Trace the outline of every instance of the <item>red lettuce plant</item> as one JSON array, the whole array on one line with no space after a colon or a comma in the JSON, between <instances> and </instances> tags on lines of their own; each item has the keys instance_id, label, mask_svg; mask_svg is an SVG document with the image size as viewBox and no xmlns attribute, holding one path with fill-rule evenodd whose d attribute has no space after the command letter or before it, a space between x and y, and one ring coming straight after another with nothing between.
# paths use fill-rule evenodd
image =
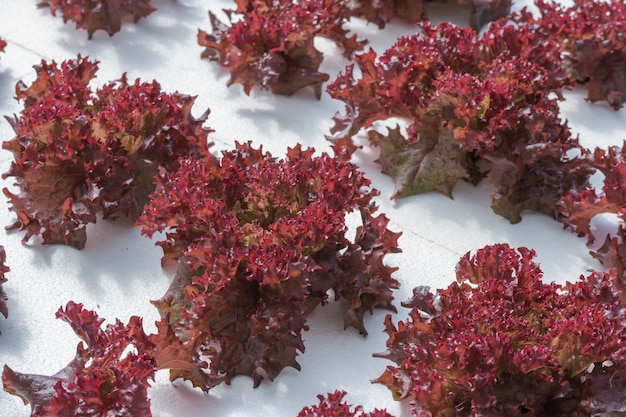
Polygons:
<instances>
[{"instance_id":1,"label":"red lettuce plant","mask_svg":"<svg viewBox=\"0 0 626 417\"><path fill-rule=\"evenodd\" d=\"M540 267L533 262L534 252L523 248L516 251L503 243L482 248L471 258L468 252L460 261L456 270L457 282L435 293L424 287L416 288L412 299L403 306L410 308L409 318L394 325L389 314L386 319L387 352L376 355L395 362L375 382L385 384L397 399L411 398L413 415L456 416L494 416L498 415L567 416L617 415L624 413L626 370L624 366L626 334L623 284L615 270L591 274L572 284L560 285L543 283Z\"/></svg>"},{"instance_id":2,"label":"red lettuce plant","mask_svg":"<svg viewBox=\"0 0 626 417\"><path fill-rule=\"evenodd\" d=\"M343 318L346 327L353 327L366 334L363 319L365 313L376 308L392 309L392 291L400 284L390 276L395 269L383 264L386 253L400 252L397 246L398 233L393 233L386 228L388 220L384 215L374 216L376 208L372 201L377 191L368 189L370 183L354 165L325 155L314 157L312 149L302 149L299 145L289 150L285 159L279 160L247 144L236 144L236 149L217 157L184 161L177 172L160 174L157 178L158 187L137 223L150 238L155 232L165 232L165 240L158 242L164 252L163 262L172 259L180 260L180 267L167 293L155 303L163 319L159 326L160 343L176 347L162 360L184 364L179 368L171 366L171 379L184 378L206 391L220 382L228 383L235 375L250 375L257 386L263 378L273 379L287 366L300 369L295 356L304 350L301 332L307 329L307 317L317 305L328 303L330 289L336 298L345 300L347 307ZM360 210L362 223L352 240L346 236L346 213Z\"/></svg>"},{"instance_id":3,"label":"red lettuce plant","mask_svg":"<svg viewBox=\"0 0 626 417\"><path fill-rule=\"evenodd\" d=\"M343 47L345 56L350 57L354 51L361 50L365 42L356 38L356 34L349 37L343 26L349 16L344 0L316 0L303 2L288 0L240 0L236 11L228 11L229 26L220 21L213 13L209 12L212 29L211 34L199 29L198 36L198 44L205 48L201 56L217 63L232 74L227 84L241 83L247 95L254 86L269 90L275 94L290 95L307 86L312 86L318 100L321 94L321 85L330 77L326 74L318 71L324 55L314 47L314 37L319 36L328 38Z\"/></svg>"},{"instance_id":4,"label":"red lettuce plant","mask_svg":"<svg viewBox=\"0 0 626 417\"><path fill-rule=\"evenodd\" d=\"M124 214L136 219L154 186L153 177L159 169L177 169L179 157L200 157L208 154L207 136L210 131L202 127L208 112L196 120L191 114L194 97L164 93L157 82L128 84L125 76L93 92L88 85L97 72L97 64L79 56L76 60L65 61L59 67L55 62L36 65L37 78L29 87L22 83L17 84L17 99L25 102L21 114L9 120L16 134L14 138L4 142L2 146L13 153L14 161L3 177L14 177L18 192L4 191L18 217L17 226L26 232L25 241L34 235L40 235L45 243L62 243L82 249L86 240L85 225L96 221L99 212L106 218L118 214Z\"/></svg>"},{"instance_id":5,"label":"red lettuce plant","mask_svg":"<svg viewBox=\"0 0 626 417\"><path fill-rule=\"evenodd\" d=\"M536 1L542 16L537 20L528 15L524 15L527 20L537 22L550 38L557 39L562 50L565 63L573 78L586 85L588 92L587 100L594 102L605 99L615 110L619 109L626 100L626 3L621 0L595 1L575 0L573 6L569 7L543 0Z\"/></svg>"},{"instance_id":6,"label":"red lettuce plant","mask_svg":"<svg viewBox=\"0 0 626 417\"><path fill-rule=\"evenodd\" d=\"M6 253L4 247L0 244L0 312L6 319L8 316L8 309L6 303L8 299L2 287L3 283L7 282L5 274L10 271L9 267L5 265L6 259Z\"/></svg>"},{"instance_id":7,"label":"red lettuce plant","mask_svg":"<svg viewBox=\"0 0 626 417\"><path fill-rule=\"evenodd\" d=\"M617 268L623 275L626 270L626 234L623 226L620 226L614 236L594 236L591 227L592 218L597 215L607 213L616 214L622 222L626 221L626 147L613 146L606 150L597 148L590 159L594 167L600 171L604 176L602 191L598 194L592 186L577 190L573 190L559 201L559 220L580 236L587 236L587 243L592 244L598 239L604 239L604 243L597 251L591 253L602 262L606 268Z\"/></svg>"},{"instance_id":8,"label":"red lettuce plant","mask_svg":"<svg viewBox=\"0 0 626 417\"><path fill-rule=\"evenodd\" d=\"M396 17L413 23L428 19L424 4L433 3L448 3L448 0L364 0L352 5L348 6L352 15L360 17L377 24L379 28L383 28L387 22ZM462 5L471 4L470 26L477 31L489 22L496 20L509 14L512 0L455 0L452 2Z\"/></svg>"},{"instance_id":9,"label":"red lettuce plant","mask_svg":"<svg viewBox=\"0 0 626 417\"><path fill-rule=\"evenodd\" d=\"M348 394L344 391L336 391L333 393L328 393L326 397L318 395L319 401L320 401L318 405L310 407L304 407L297 416L300 417L392 417L392 415L383 410L375 409L372 413L364 412L362 406L357 406L353 408L342 399Z\"/></svg>"},{"instance_id":10,"label":"red lettuce plant","mask_svg":"<svg viewBox=\"0 0 626 417\"><path fill-rule=\"evenodd\" d=\"M50 12L54 17L59 9L65 23L72 20L75 24L77 29L86 29L90 40L96 30L104 30L111 36L120 31L122 23L126 18L131 17L135 23L155 11L156 9L150 6L150 0L42 0L37 7L50 7Z\"/></svg>"},{"instance_id":11,"label":"red lettuce plant","mask_svg":"<svg viewBox=\"0 0 626 417\"><path fill-rule=\"evenodd\" d=\"M24 403L31 405L31 415L35 417L88 416L122 416L145 417L151 416L147 391L150 379L154 379L156 367L152 353L155 347L144 332L140 318L134 315L126 326L118 320L102 329L103 320L90 310L83 309L83 305L69 302L65 309L59 309L57 317L67 322L82 340L77 347L76 355L67 366L52 376L18 373L5 365L2 375L4 390L23 399Z\"/></svg>"},{"instance_id":12,"label":"red lettuce plant","mask_svg":"<svg viewBox=\"0 0 626 417\"><path fill-rule=\"evenodd\" d=\"M583 159L572 155L574 151L584 155L585 151L571 136L567 125L559 119L557 101L563 88L571 88L572 82L561 63L555 43L536 34L531 24L518 27L495 21L481 37L471 30L444 23L435 26L423 21L420 34L401 38L378 59L373 51L354 57L362 75L358 80L353 76L354 65L350 65L327 89L331 96L346 103L345 114L336 114L332 140L340 154L356 149L352 137L365 127L371 144L380 148L380 164L384 172L395 178L396 187L393 198L434 190L449 195L460 178L477 184L485 175L493 185L492 209L512 222L520 222L522 210L536 210L554 215L556 201L570 189L586 183L591 170ZM406 137L397 127L383 134L371 129L374 122L398 117L409 122Z\"/></svg>"}]
</instances>

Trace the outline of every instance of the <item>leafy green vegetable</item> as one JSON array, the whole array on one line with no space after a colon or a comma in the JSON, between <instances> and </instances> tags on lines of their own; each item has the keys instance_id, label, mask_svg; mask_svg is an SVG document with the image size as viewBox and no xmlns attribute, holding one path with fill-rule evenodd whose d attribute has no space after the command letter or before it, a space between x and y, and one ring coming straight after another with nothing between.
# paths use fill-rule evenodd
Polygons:
<instances>
[{"instance_id":1,"label":"leafy green vegetable","mask_svg":"<svg viewBox=\"0 0 626 417\"><path fill-rule=\"evenodd\" d=\"M34 235L42 236L44 243L61 243L83 249L86 242L86 224L95 222L99 212L106 218L120 213L136 220L154 187L153 178L159 169L172 170L177 168L179 157L200 157L208 154L207 136L210 130L202 127L209 111L196 120L190 113L195 97L164 93L157 82L129 84L125 75L94 92L88 86L97 73L97 63L79 56L76 60L65 61L60 65L44 62L35 67L37 78L29 87L20 82L17 87L17 99L23 101L25 107L20 114L9 120L16 134L15 138L3 142L2 148L13 152L14 160L3 178L14 177L18 193L5 188L4 192L18 218L15 227L25 231L25 241Z\"/></svg>"},{"instance_id":2,"label":"leafy green vegetable","mask_svg":"<svg viewBox=\"0 0 626 417\"><path fill-rule=\"evenodd\" d=\"M161 343L178 346L172 356L185 365L183 369L172 369L171 379L184 378L206 391L220 382L228 383L235 375L250 375L257 386L264 377L272 380L287 366L300 369L295 357L305 349L301 333L308 329L307 318L316 307L329 301L329 289L337 300L345 300L344 324L366 334L363 320L365 313L377 308L394 309L392 291L400 284L390 276L395 269L384 265L385 254L398 252L397 241L399 234L387 230L388 219L383 215L375 216L376 207L371 200L377 193L356 166L324 154L315 158L312 150L297 146L288 150L286 159L279 160L248 144L237 144L235 150L201 160L185 160L178 171L157 176L158 186L138 223L148 237L157 232L165 232L166 239L158 243L164 250L163 263L173 259L181 261L178 272L167 293L155 303L162 316L160 336L168 340ZM362 221L353 240L347 238L346 214L355 210L360 212Z\"/></svg>"},{"instance_id":3,"label":"leafy green vegetable","mask_svg":"<svg viewBox=\"0 0 626 417\"><path fill-rule=\"evenodd\" d=\"M413 299L403 305L410 309L409 318L394 325L389 314L386 319L387 352L376 355L394 362L375 382L386 385L398 400L410 398L413 415L460 416L532 415L577 416L621 415L626 412L624 395L626 324L624 317L624 284L615 270L591 274L565 286L543 283L540 267L533 262L534 252L523 247L516 251L505 244L484 247L471 258L469 252L460 261L456 270L457 282L433 293L426 287L415 287Z\"/></svg>"}]
</instances>

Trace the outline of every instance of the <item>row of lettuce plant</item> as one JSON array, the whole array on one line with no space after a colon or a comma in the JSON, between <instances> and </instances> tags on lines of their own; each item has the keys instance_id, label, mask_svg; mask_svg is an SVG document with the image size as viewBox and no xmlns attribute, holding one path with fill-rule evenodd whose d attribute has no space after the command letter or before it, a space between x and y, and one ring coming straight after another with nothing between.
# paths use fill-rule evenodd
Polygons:
<instances>
[{"instance_id":1,"label":"row of lettuce plant","mask_svg":"<svg viewBox=\"0 0 626 417\"><path fill-rule=\"evenodd\" d=\"M564 286L544 283L539 266L533 262L534 252L523 248L514 250L503 243L483 248L473 256L465 255L457 266L457 282L434 293L423 287L416 288L412 299L403 305L410 309L409 318L394 325L389 314L386 319L387 352L377 355L395 362L375 382L387 385L397 400L411 398L413 415L466 416L515 414L570 416L619 415L624 412L624 362L626 335L623 280L617 269L596 272ZM118 321L102 329L103 319L71 301L56 316L69 323L83 342L78 345L76 355L66 367L52 376L20 374L5 366L3 377L4 389L30 402L32 415L52 416L101 414L151 416L147 389L157 370L170 368L173 378L184 377L197 384L198 361L189 361L196 351L179 340L167 319L159 322L159 333L151 335L144 334L140 317L132 317L126 326ZM351 410L342 400L343 394L334 393L316 408L301 411L304 416L335 416ZM253 333L256 345L272 330L267 325ZM201 388L209 377L210 373L203 373ZM374 415L389 416L384 411L376 410ZM352 415L362 415L359 406Z\"/></svg>"},{"instance_id":2,"label":"row of lettuce plant","mask_svg":"<svg viewBox=\"0 0 626 417\"><path fill-rule=\"evenodd\" d=\"M490 25L483 35L448 24L419 24L419 34L401 38L379 58L372 50L354 57L362 76L355 79L353 63L328 86L330 96L345 103L345 114L337 114L330 138L341 158L356 150L352 138L364 129L372 145L379 147L382 171L394 176L397 186L392 198L433 190L450 195L459 179L477 183L486 177L494 187L493 210L517 223L523 210L533 210L568 219L569 215L561 201L569 192L590 189L588 178L598 168L606 175L601 149L593 153L580 145L558 113L563 90L572 88L575 80L590 85L589 101L603 97L616 109L621 102L626 48L621 40L626 30L624 2L579 2L567 9L541 2L537 3L545 15L537 19L525 12L511 17L517 24L502 20ZM206 153L208 128L200 132L208 112L196 120L188 113L194 98L162 93L158 83L128 83L126 76L93 92L88 86L98 67L79 57L58 67L44 62L36 68L38 79L31 87L19 84L16 97L24 102L24 110L10 121L18 136L2 145L15 154L15 162L4 176L16 177L21 194L6 192L27 236L42 234L45 243L60 241L80 247L85 243L84 224L93 221L93 214L100 211L107 217L119 210L136 219L154 186L151 182L158 166L166 160L174 161L165 170L176 169L177 158L192 153ZM87 167L85 172L92 176L85 187L66 183L47 207L27 202L36 200L41 192L37 186L54 176L53 170L41 157L32 169L31 162L46 145L42 137L53 131L65 139L86 135L91 139L84 152L73 154L75 159L96 160L95 154L102 154L104 162L116 160L116 167L100 166ZM375 122L395 117L404 119L410 124L405 133L396 127L385 134L370 129ZM45 150L56 166L64 153L60 142ZM172 126L178 112L186 113L183 127ZM322 11L298 10L297 16L315 16ZM155 134L164 135L165 144L146 140ZM197 139L191 146L182 139L196 134ZM71 71L71 64L81 67L73 75L61 73ZM583 52L592 50L599 55L593 60ZM51 212L55 206L61 207L61 216ZM234 37L247 39L244 31ZM241 13L250 5L239 4ZM326 8L321 20L334 8ZM128 98L134 93L142 98Z\"/></svg>"},{"instance_id":3,"label":"row of lettuce plant","mask_svg":"<svg viewBox=\"0 0 626 417\"><path fill-rule=\"evenodd\" d=\"M380 28L393 19L397 18L411 22L415 22L429 19L424 4L431 2L446 4L448 0L390 0L378 1L366 0L356 3L345 0L317 0L302 2L291 0L235 0L236 8L227 10L228 14L234 13L241 14L241 19L253 21L262 15L272 16L267 22L271 24L277 18L284 18L284 9L296 9L303 5L305 13L315 12L327 16L340 11L334 22L323 19L314 22L316 26L330 25L325 30L337 24L341 25L353 17L358 17L377 24ZM60 12L64 22L72 21L77 29L86 30L90 40L96 31L103 30L111 36L120 31L124 20L131 19L135 23L156 11L150 0L81 0L77 1L59 0L42 0L36 5L41 8L48 8L53 17ZM504 16L509 13L512 0L489 1L473 0L454 0L455 4L465 5L469 3L471 7L470 24L477 30L488 22ZM299 28L306 29L310 21ZM300 13L298 17L307 17ZM278 34L270 32L274 37Z\"/></svg>"},{"instance_id":4,"label":"row of lettuce plant","mask_svg":"<svg viewBox=\"0 0 626 417\"><path fill-rule=\"evenodd\" d=\"M390 20L398 18L412 23L428 21L426 3L447 3L447 1L408 0L363 1L356 3L345 0L314 0L303 2L292 0L235 0L235 8L224 10L230 24L222 23L213 12L209 12L212 31L208 33L199 28L198 44L205 48L201 55L215 61L232 74L228 84L241 83L246 93L255 86L280 94L291 94L304 87L312 86L318 99L321 93L321 85L330 75L318 71L324 55L313 46L313 39L318 36L329 38L343 48L345 57L351 59L355 52L362 51L367 41L349 33L344 27L352 18L364 19L383 28ZM541 15L538 19L524 11L524 23L534 22L547 31L547 39L557 43L573 77L588 84L590 100L607 100L616 108L621 106L626 89L624 74L624 3L618 0L602 1L575 0L573 5L567 7L543 0L535 0ZM73 21L78 29L86 29L90 39L97 30L103 30L112 35L119 31L124 20L130 17L135 23L156 10L148 0L107 0L87 1L41 0L37 7L47 7L53 15L60 11L65 22ZM476 32L493 20L510 17L512 0L487 1L471 0L457 0L453 3L471 6L470 25Z\"/></svg>"},{"instance_id":5,"label":"row of lettuce plant","mask_svg":"<svg viewBox=\"0 0 626 417\"><path fill-rule=\"evenodd\" d=\"M315 37L325 37L337 43L344 51L345 58L350 59L356 51L362 51L367 41L349 33L344 27L352 18L364 19L382 28L391 20L396 18L411 22L423 21L428 19L424 0L410 0L364 1L357 3L346 0L312 0L308 1L282 0L236 0L234 9L224 10L229 21L227 25L219 20L213 12L209 12L212 30L209 34L200 28L198 32L198 44L204 48L201 57L218 62L221 67L232 74L228 84L241 83L246 94L254 87L271 90L275 94L290 95L305 87L312 87L318 100L321 95L323 83L328 80L329 75L318 71L324 55L313 45ZM153 13L157 9L150 4L150 0L94 1L42 0L37 6L48 8L53 16L60 12L64 22L73 21L77 29L87 30L90 40L96 31L102 30L112 35L120 31L124 19L132 19L135 23ZM488 22L508 14L512 0L492 2L470 0L471 10L470 22L475 31ZM467 0L456 0L457 4L467 4Z\"/></svg>"}]
</instances>

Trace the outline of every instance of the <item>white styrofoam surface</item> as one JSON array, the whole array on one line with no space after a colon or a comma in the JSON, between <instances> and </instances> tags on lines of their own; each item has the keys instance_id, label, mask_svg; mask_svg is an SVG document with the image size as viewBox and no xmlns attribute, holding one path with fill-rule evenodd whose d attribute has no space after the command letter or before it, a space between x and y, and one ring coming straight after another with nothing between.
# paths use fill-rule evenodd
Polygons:
<instances>
[{"instance_id":1,"label":"white styrofoam surface","mask_svg":"<svg viewBox=\"0 0 626 417\"><path fill-rule=\"evenodd\" d=\"M32 67L43 59L59 61L75 58L78 53L100 61L97 85L119 78L124 71L130 79L157 80L165 91L197 95L194 111L198 116L208 107L211 111L207 124L216 131L211 137L218 149L233 147L234 140L250 140L279 157L298 142L322 152L331 152L325 137L332 125L331 117L344 106L324 93L320 101L316 101L310 88L286 98L256 89L247 97L239 85L225 87L229 75L214 63L200 59L201 48L196 43L197 28L210 29L207 11L233 7L230 1L154 0L157 11L136 25L128 23L113 38L100 31L87 41L87 33L35 6L36 0L0 0L0 37L9 43L0 60L0 116L18 113L22 106L13 99L15 82L22 80L29 84L36 76ZM53 318L57 309L71 300L82 303L110 322L117 318L125 322L133 315L143 316L146 332L153 332L158 313L148 301L162 297L173 273L160 267L161 250L126 221L102 221L88 228L88 243L83 251L60 246L43 246L35 239L22 245L22 233L1 234L0 244L5 245L10 272L4 288L9 297L9 319L0 318L0 366L7 364L18 372L53 374L70 362L79 340L67 324ZM433 193L405 198L395 203L389 200L393 187L392 179L379 173L374 150L365 149L354 158L381 193L376 201L391 220L390 229L404 232L399 242L404 253L386 256L387 264L401 267L395 276L402 284L396 295L396 305L409 298L414 286L446 287L454 278L454 268L461 255L499 241L535 249L547 281L570 281L600 265L590 257L585 242L548 217L537 213L525 213L522 223L514 225L491 212L489 186L460 184L454 189L454 199ZM340 389L348 391L347 402L363 405L365 409L382 408L399 417L409 415L408 404L396 403L385 386L370 384L390 363L371 354L384 351L386 336L382 333L385 311L366 318L367 339L352 330L344 331L338 307L330 305L316 310L310 319L311 330L304 333L306 351L299 356L302 372L287 368L273 383L265 382L255 390L249 377L236 377L232 384L216 387L207 395L182 382L169 383L167 372L159 372L150 392L153 415L160 417L223 416L295 416L303 406L317 403L316 395ZM568 93L561 113L587 148L623 143L626 111L614 111L604 104L587 104L584 90ZM398 35L412 33L412 26L394 21L384 31L355 21L352 25L379 53L392 44ZM334 77L348 63L331 43L320 41L326 57L321 69ZM0 391L0 416L28 416L30 409L18 398ZM446 19L462 25L467 21L467 8L451 12L435 6L430 12L435 21ZM0 226L8 225L14 220L4 198L0 202ZM10 140L14 135L6 120L0 120L0 140ZM7 171L13 155L0 151L0 172ZM400 308L393 321L406 318L406 310ZM10 186L11 178L1 185ZM517 1L517 7L529 2Z\"/></svg>"}]
</instances>

